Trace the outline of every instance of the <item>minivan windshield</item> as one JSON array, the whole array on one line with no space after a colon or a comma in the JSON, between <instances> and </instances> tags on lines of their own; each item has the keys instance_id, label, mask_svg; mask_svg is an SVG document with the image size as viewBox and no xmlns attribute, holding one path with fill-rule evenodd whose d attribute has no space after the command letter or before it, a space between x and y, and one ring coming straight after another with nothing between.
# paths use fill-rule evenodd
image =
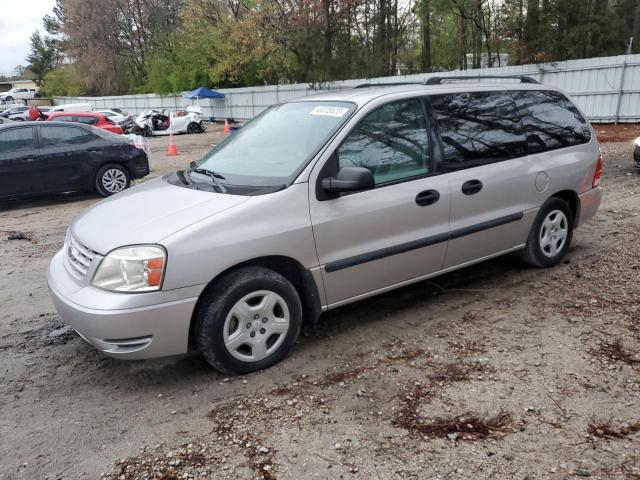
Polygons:
<instances>
[{"instance_id":1,"label":"minivan windshield","mask_svg":"<svg viewBox=\"0 0 640 480\"><path fill-rule=\"evenodd\" d=\"M281 104L271 107L229 136L197 162L197 167L215 172L225 179L220 182L227 185L262 188L285 186L293 179L333 133L345 122L355 108L354 104L343 102L304 101Z\"/></svg>"}]
</instances>

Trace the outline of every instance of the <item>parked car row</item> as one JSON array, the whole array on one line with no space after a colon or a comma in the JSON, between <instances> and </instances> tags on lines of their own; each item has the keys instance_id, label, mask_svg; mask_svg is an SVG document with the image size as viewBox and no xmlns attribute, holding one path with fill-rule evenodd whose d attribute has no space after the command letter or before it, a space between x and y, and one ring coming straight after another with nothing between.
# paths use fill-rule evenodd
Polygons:
<instances>
[{"instance_id":1,"label":"parked car row","mask_svg":"<svg viewBox=\"0 0 640 480\"><path fill-rule=\"evenodd\" d=\"M185 133L201 133L205 131L201 118L203 111L200 106L190 106L182 111L175 111L165 110L161 111L151 110L145 111L134 117L130 116L126 111L116 108L109 109L93 110L91 104L82 104L74 104L60 105L53 107L37 107L22 105L10 107L0 113L0 118L7 118L15 121L48 120L79 122L96 126L117 134L130 133L149 137L154 136Z\"/></svg>"}]
</instances>

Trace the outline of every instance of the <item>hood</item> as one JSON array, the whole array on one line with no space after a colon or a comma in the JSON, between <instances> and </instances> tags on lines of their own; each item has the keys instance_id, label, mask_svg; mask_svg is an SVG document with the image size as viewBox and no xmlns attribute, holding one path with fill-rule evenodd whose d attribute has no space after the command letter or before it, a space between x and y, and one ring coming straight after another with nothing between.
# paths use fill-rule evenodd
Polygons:
<instances>
[{"instance_id":1,"label":"hood","mask_svg":"<svg viewBox=\"0 0 640 480\"><path fill-rule=\"evenodd\" d=\"M118 247L136 244L151 244L160 242L163 238L184 228L249 200L252 197L216 193L175 186L159 178L131 188L99 202L76 217L71 226L71 233L84 245L96 252L103 255Z\"/></svg>"}]
</instances>

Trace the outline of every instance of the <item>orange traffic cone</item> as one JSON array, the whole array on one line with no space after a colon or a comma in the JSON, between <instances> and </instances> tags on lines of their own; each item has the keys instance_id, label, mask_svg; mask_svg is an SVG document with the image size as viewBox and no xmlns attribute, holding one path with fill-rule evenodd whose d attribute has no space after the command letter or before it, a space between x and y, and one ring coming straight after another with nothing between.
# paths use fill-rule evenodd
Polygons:
<instances>
[{"instance_id":1,"label":"orange traffic cone","mask_svg":"<svg viewBox=\"0 0 640 480\"><path fill-rule=\"evenodd\" d=\"M170 135L169 144L167 152L167 156L174 156L178 155L177 148L174 142L173 135L173 133L170 133Z\"/></svg>"},{"instance_id":2,"label":"orange traffic cone","mask_svg":"<svg viewBox=\"0 0 640 480\"><path fill-rule=\"evenodd\" d=\"M229 122L227 118L225 118L224 129L223 131L225 135L229 135L231 132L231 128Z\"/></svg>"}]
</instances>

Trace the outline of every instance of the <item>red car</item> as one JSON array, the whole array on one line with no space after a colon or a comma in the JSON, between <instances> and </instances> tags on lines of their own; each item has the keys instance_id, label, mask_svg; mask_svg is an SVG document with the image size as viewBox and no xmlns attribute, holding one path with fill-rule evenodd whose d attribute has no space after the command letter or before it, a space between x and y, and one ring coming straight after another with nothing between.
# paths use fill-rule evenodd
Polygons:
<instances>
[{"instance_id":1,"label":"red car","mask_svg":"<svg viewBox=\"0 0 640 480\"><path fill-rule=\"evenodd\" d=\"M96 112L70 112L60 111L58 112L44 113L47 116L46 121L64 121L80 123L94 126L116 134L124 134L123 130L114 122L106 117L104 114Z\"/></svg>"}]
</instances>

